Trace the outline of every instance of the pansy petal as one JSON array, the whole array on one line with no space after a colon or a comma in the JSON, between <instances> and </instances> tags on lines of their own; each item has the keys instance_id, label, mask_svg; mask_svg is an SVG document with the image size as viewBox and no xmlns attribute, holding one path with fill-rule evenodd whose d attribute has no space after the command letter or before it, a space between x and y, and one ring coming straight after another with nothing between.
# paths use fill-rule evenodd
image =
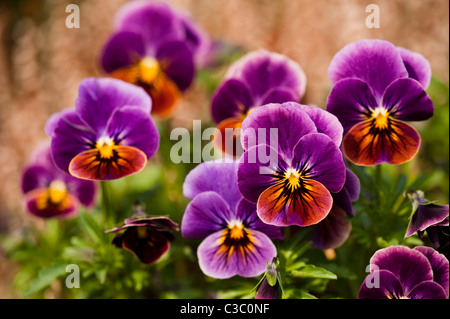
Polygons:
<instances>
[{"instance_id":1,"label":"pansy petal","mask_svg":"<svg viewBox=\"0 0 450 319\"><path fill-rule=\"evenodd\" d=\"M343 128L337 117L329 112L320 108L316 106L292 103L308 114L315 124L317 129L318 133L323 133L332 139L335 144L339 147L341 144L343 136ZM282 105L291 105L289 102Z\"/></svg>"},{"instance_id":2,"label":"pansy petal","mask_svg":"<svg viewBox=\"0 0 450 319\"><path fill-rule=\"evenodd\" d=\"M300 172L305 178L315 180L319 182L332 192L339 192L342 188L345 182L346 176L346 170L341 151L327 135L320 133L313 133L302 137L298 142L293 151L294 156L292 162L294 166L293 168Z\"/></svg>"},{"instance_id":3,"label":"pansy petal","mask_svg":"<svg viewBox=\"0 0 450 319\"><path fill-rule=\"evenodd\" d=\"M412 289L408 294L408 298L413 299L448 299L448 295L440 285L433 281L426 281L419 284Z\"/></svg>"},{"instance_id":4,"label":"pansy petal","mask_svg":"<svg viewBox=\"0 0 450 319\"><path fill-rule=\"evenodd\" d=\"M255 295L255 299L278 299L279 283L277 280L277 283L273 286L271 286L268 282L267 277L265 277L260 284L257 289L257 291Z\"/></svg>"},{"instance_id":5,"label":"pansy petal","mask_svg":"<svg viewBox=\"0 0 450 319\"><path fill-rule=\"evenodd\" d=\"M182 39L184 32L183 27L178 18L167 4L163 3L150 3L143 1L132 1L122 6L115 16L115 29L122 31L131 31L142 34L148 46L147 51L151 51L151 49L157 47L161 41L165 41L167 39Z\"/></svg>"},{"instance_id":6,"label":"pansy petal","mask_svg":"<svg viewBox=\"0 0 450 319\"><path fill-rule=\"evenodd\" d=\"M430 264L427 258L419 251L403 246L392 246L390 247L381 249L375 252L375 253L370 260L371 269L382 269L387 270L396 275L403 287L406 293L408 292L418 284L424 281L433 280L433 272Z\"/></svg>"},{"instance_id":7,"label":"pansy petal","mask_svg":"<svg viewBox=\"0 0 450 319\"><path fill-rule=\"evenodd\" d=\"M159 146L159 133L154 122L148 113L137 107L122 107L122 108L115 110L107 124L106 135L114 140L117 144L134 147L142 151L148 159L155 154Z\"/></svg>"},{"instance_id":8,"label":"pansy petal","mask_svg":"<svg viewBox=\"0 0 450 319\"><path fill-rule=\"evenodd\" d=\"M358 78L367 83L373 90L374 96L379 99L389 84L399 78L406 78L408 73L399 52L395 46L388 41L380 40L362 40L347 45L336 54L330 64L328 71L329 76L333 84L343 79L350 78Z\"/></svg>"},{"instance_id":9,"label":"pansy petal","mask_svg":"<svg viewBox=\"0 0 450 319\"><path fill-rule=\"evenodd\" d=\"M277 87L270 89L266 94L262 96L259 105L254 105L256 106L260 106L272 103L284 103L290 101L297 101L299 100L295 93L292 89L285 87Z\"/></svg>"},{"instance_id":10,"label":"pansy petal","mask_svg":"<svg viewBox=\"0 0 450 319\"><path fill-rule=\"evenodd\" d=\"M259 145L251 148L244 153L240 160L238 171L237 179L239 190L246 199L254 203L258 201L259 196L269 187L277 183L279 172L284 172L289 166L277 152L276 150L267 145Z\"/></svg>"},{"instance_id":11,"label":"pansy petal","mask_svg":"<svg viewBox=\"0 0 450 319\"><path fill-rule=\"evenodd\" d=\"M97 135L93 130L84 124L83 124L75 112L70 112L59 118L58 122L53 131L51 143L51 150L55 164L62 170L68 173L69 162L78 154L89 149L91 143L96 143Z\"/></svg>"},{"instance_id":12,"label":"pansy petal","mask_svg":"<svg viewBox=\"0 0 450 319\"><path fill-rule=\"evenodd\" d=\"M233 118L228 118L222 121L217 125L217 129L214 135L214 146L219 149L226 154L233 156L235 158L240 158L244 152L244 150L240 142L240 132L243 118L239 117L231 117Z\"/></svg>"},{"instance_id":13,"label":"pansy petal","mask_svg":"<svg viewBox=\"0 0 450 319\"><path fill-rule=\"evenodd\" d=\"M405 237L409 237L419 231L423 231L429 227L437 224L441 222L449 216L449 205L439 205L431 203L426 205L418 205L416 212L411 216L408 227Z\"/></svg>"},{"instance_id":14,"label":"pansy petal","mask_svg":"<svg viewBox=\"0 0 450 319\"><path fill-rule=\"evenodd\" d=\"M379 130L373 129L373 125L368 121L362 122L356 125L344 136L343 145L343 151L345 155L349 160L358 165L365 166L376 165L385 162L391 164L398 165L413 159L419 150L420 144L420 136L414 128L402 122L393 120L392 119L389 130Z\"/></svg>"},{"instance_id":15,"label":"pansy petal","mask_svg":"<svg viewBox=\"0 0 450 319\"><path fill-rule=\"evenodd\" d=\"M238 163L234 161L230 161L228 162L219 160L215 161L203 162L189 172L185 179L183 186L183 193L185 197L192 199L199 194L203 192L212 191L220 195L227 203L232 211L235 211L236 206L242 197L237 186L237 175Z\"/></svg>"},{"instance_id":16,"label":"pansy petal","mask_svg":"<svg viewBox=\"0 0 450 319\"><path fill-rule=\"evenodd\" d=\"M196 196L188 205L183 216L181 226L181 232L184 237L197 238L204 238L213 233L227 227L228 222L232 220L234 213L231 212L229 206L220 195L212 191L207 191Z\"/></svg>"},{"instance_id":17,"label":"pansy petal","mask_svg":"<svg viewBox=\"0 0 450 319\"><path fill-rule=\"evenodd\" d=\"M103 180L111 180L121 178L141 171L145 166L147 162L147 155L135 147L118 145L114 147L115 156L111 159L105 159L101 157L97 149L93 149L81 152L73 158L69 165L69 171L71 175L81 179L105 181Z\"/></svg>"},{"instance_id":18,"label":"pansy petal","mask_svg":"<svg viewBox=\"0 0 450 319\"><path fill-rule=\"evenodd\" d=\"M352 202L356 201L359 197L360 188L360 184L359 180L354 173L353 173L348 169L346 169L346 180L343 188L337 193L332 193L334 205L338 207L351 216L355 215L353 208Z\"/></svg>"},{"instance_id":19,"label":"pansy petal","mask_svg":"<svg viewBox=\"0 0 450 319\"><path fill-rule=\"evenodd\" d=\"M401 284L397 277L391 272L386 270L377 270L368 275L361 286L359 292L358 299L399 299L406 296L403 295L405 294Z\"/></svg>"},{"instance_id":20,"label":"pansy petal","mask_svg":"<svg viewBox=\"0 0 450 319\"><path fill-rule=\"evenodd\" d=\"M58 124L58 122L61 118L65 118L65 120L75 125L79 125L84 126L86 125L80 118L77 113L76 114L75 108L66 108L68 109L63 109L62 111L52 114L47 121L45 125L45 131L49 137L52 137L53 133L55 129Z\"/></svg>"},{"instance_id":21,"label":"pansy petal","mask_svg":"<svg viewBox=\"0 0 450 319\"><path fill-rule=\"evenodd\" d=\"M360 195L360 190L361 186L360 185L360 181L356 175L356 174L351 171L351 170L347 168L346 171L346 181L344 185L344 187L348 192L351 201L353 202L358 200Z\"/></svg>"},{"instance_id":22,"label":"pansy petal","mask_svg":"<svg viewBox=\"0 0 450 319\"><path fill-rule=\"evenodd\" d=\"M330 212L327 217L317 224L313 226L313 231L312 238L313 246L323 250L336 248L342 245L347 239L350 233L351 229L351 223L347 219L347 213L336 205L333 205Z\"/></svg>"},{"instance_id":23,"label":"pansy petal","mask_svg":"<svg viewBox=\"0 0 450 319\"><path fill-rule=\"evenodd\" d=\"M208 276L221 279L229 278L235 275L246 277L254 277L260 275L267 269L266 262L272 260L276 255L276 247L272 242L265 234L255 230L246 229L248 240L245 244L237 244L230 246L226 246L225 241L227 230L222 230L209 235L198 247L197 253L201 270Z\"/></svg>"},{"instance_id":24,"label":"pansy petal","mask_svg":"<svg viewBox=\"0 0 450 319\"><path fill-rule=\"evenodd\" d=\"M136 255L142 263L146 264L150 264L156 261L164 254L168 251L170 247L170 243L169 236L163 231L158 231L152 230L148 227L148 233L147 237L141 238L138 232L138 227L129 227L125 232L122 238L122 247L128 250ZM144 225L139 227L145 227Z\"/></svg>"},{"instance_id":25,"label":"pansy petal","mask_svg":"<svg viewBox=\"0 0 450 319\"><path fill-rule=\"evenodd\" d=\"M125 31L115 33L109 38L103 48L101 59L101 64L106 73L110 73L121 68L138 63L141 58L145 56L145 45L142 36L134 32L129 32Z\"/></svg>"},{"instance_id":26,"label":"pansy petal","mask_svg":"<svg viewBox=\"0 0 450 319\"><path fill-rule=\"evenodd\" d=\"M332 197L327 189L323 185L316 181L312 180L308 180L303 186L300 194L296 193L289 197L286 193L286 189L282 183L277 184L266 189L260 196L257 203L257 212L262 221L268 224L279 226L285 226L296 225L304 227L316 224L325 218L329 213L331 209L333 201Z\"/></svg>"},{"instance_id":27,"label":"pansy petal","mask_svg":"<svg viewBox=\"0 0 450 319\"><path fill-rule=\"evenodd\" d=\"M151 109L151 102L150 98L142 88L120 80L108 78L87 78L80 84L78 97L75 103L76 110L82 120L92 128L97 134L102 134L112 114L116 108L120 108L124 106L133 106L142 108L142 110L149 113Z\"/></svg>"},{"instance_id":28,"label":"pansy petal","mask_svg":"<svg viewBox=\"0 0 450 319\"><path fill-rule=\"evenodd\" d=\"M142 86L150 96L152 100L152 109L151 113L158 116L159 118L164 119L172 115L179 105L180 105L181 95L180 91L176 84L167 76L165 74L161 74L153 81L152 85L141 84Z\"/></svg>"},{"instance_id":29,"label":"pansy petal","mask_svg":"<svg viewBox=\"0 0 450 319\"><path fill-rule=\"evenodd\" d=\"M434 109L433 102L420 84L412 79L406 78L404 79L399 79L390 84L383 95L381 104L383 105L394 118L405 121L419 121L429 119L433 114Z\"/></svg>"},{"instance_id":30,"label":"pansy petal","mask_svg":"<svg viewBox=\"0 0 450 319\"><path fill-rule=\"evenodd\" d=\"M303 70L300 65L284 55L262 49L249 53L230 66L224 78L237 78L241 79L247 83L251 89L254 97L260 98L272 88L281 86L292 89L295 94L295 100L299 100L304 94L306 86L306 77Z\"/></svg>"},{"instance_id":31,"label":"pansy petal","mask_svg":"<svg viewBox=\"0 0 450 319\"><path fill-rule=\"evenodd\" d=\"M262 232L268 236L272 239L278 239L280 240L284 238L284 236L281 228L271 225L264 223L258 216L256 212L256 205L250 202L243 198L239 203L237 207L236 218L249 228Z\"/></svg>"},{"instance_id":32,"label":"pansy petal","mask_svg":"<svg viewBox=\"0 0 450 319\"><path fill-rule=\"evenodd\" d=\"M95 201L96 197L97 187L95 183L91 181L79 179L72 176L67 173L63 180L67 186L68 192L72 194L77 197L80 203L87 207L92 207Z\"/></svg>"},{"instance_id":33,"label":"pansy petal","mask_svg":"<svg viewBox=\"0 0 450 319\"><path fill-rule=\"evenodd\" d=\"M431 79L431 68L430 64L426 58L420 54L416 53L404 48L398 47L397 48L399 51L406 69L407 69L409 78L415 79L422 85L424 89L428 89Z\"/></svg>"},{"instance_id":34,"label":"pansy petal","mask_svg":"<svg viewBox=\"0 0 450 319\"><path fill-rule=\"evenodd\" d=\"M228 79L219 85L212 98L211 107L211 112L213 120L218 123L229 118L240 117L247 113L248 109L253 106L253 100L248 86L242 81L235 79Z\"/></svg>"},{"instance_id":35,"label":"pansy petal","mask_svg":"<svg viewBox=\"0 0 450 319\"><path fill-rule=\"evenodd\" d=\"M176 14L180 20L183 26L185 35L185 41L186 43L194 54L195 58L196 65L201 66L207 65L210 61L213 48L213 44L209 36L191 17L187 15L182 12L176 12Z\"/></svg>"},{"instance_id":36,"label":"pansy petal","mask_svg":"<svg viewBox=\"0 0 450 319\"><path fill-rule=\"evenodd\" d=\"M191 84L194 78L195 70L195 66L192 53L184 41L168 41L161 44L156 53L156 58L159 62L164 73L176 84L180 91L185 91Z\"/></svg>"},{"instance_id":37,"label":"pansy petal","mask_svg":"<svg viewBox=\"0 0 450 319\"><path fill-rule=\"evenodd\" d=\"M434 281L443 287L447 296L449 295L449 262L446 257L430 247L422 246L418 246L413 249L418 251L422 253L429 261L433 271L433 281Z\"/></svg>"},{"instance_id":38,"label":"pansy petal","mask_svg":"<svg viewBox=\"0 0 450 319\"><path fill-rule=\"evenodd\" d=\"M51 171L47 168L41 165L31 165L26 168L22 174L21 184L22 192L26 193L31 190L38 188L43 188L47 187L52 180L53 180L54 176Z\"/></svg>"},{"instance_id":39,"label":"pansy petal","mask_svg":"<svg viewBox=\"0 0 450 319\"><path fill-rule=\"evenodd\" d=\"M347 132L355 125L366 119L368 114L370 114L370 109L375 109L378 105L371 89L366 83L359 79L350 78L348 79L344 79L336 83L333 87L328 97L327 101L326 110L336 116L342 125L345 133Z\"/></svg>"},{"instance_id":40,"label":"pansy petal","mask_svg":"<svg viewBox=\"0 0 450 319\"><path fill-rule=\"evenodd\" d=\"M241 143L246 150L253 146L260 144L264 144L269 145L278 151L278 153L288 159L292 159L292 150L300 138L307 134L317 132L316 126L309 116L297 108L293 107L284 107L279 104L268 104L263 107L255 108L246 118L242 123L241 134Z\"/></svg>"},{"instance_id":41,"label":"pansy petal","mask_svg":"<svg viewBox=\"0 0 450 319\"><path fill-rule=\"evenodd\" d=\"M70 217L78 211L79 203L78 199L74 196L70 194L66 194L66 195L62 201L58 203L53 203L50 201L47 188L38 188L28 192L25 196L25 204L28 211L32 214L38 217L44 218L61 217Z\"/></svg>"}]
</instances>

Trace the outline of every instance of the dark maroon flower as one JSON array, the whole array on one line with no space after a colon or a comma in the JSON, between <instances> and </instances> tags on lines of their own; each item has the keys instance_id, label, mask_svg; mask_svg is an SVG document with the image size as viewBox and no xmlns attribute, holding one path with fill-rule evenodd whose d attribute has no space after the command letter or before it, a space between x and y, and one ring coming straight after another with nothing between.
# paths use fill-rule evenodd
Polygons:
<instances>
[{"instance_id":1,"label":"dark maroon flower","mask_svg":"<svg viewBox=\"0 0 450 319\"><path fill-rule=\"evenodd\" d=\"M106 233L114 233L124 230L124 232L116 235L112 242L115 246L128 250L137 256L142 263L146 264L150 264L155 262L170 249L170 241L173 241L174 237L173 232L178 230L178 225L169 218L165 217L147 217L145 218L136 218L126 219L123 226L106 231Z\"/></svg>"},{"instance_id":2,"label":"dark maroon flower","mask_svg":"<svg viewBox=\"0 0 450 319\"><path fill-rule=\"evenodd\" d=\"M449 205L439 205L425 199L423 191L417 191L413 190L405 193L412 202L413 206L412 213L405 237L409 237L418 232L419 237L423 239L424 232L426 231L430 240L432 241L435 248L440 251L446 249L449 244L449 223L448 219L449 215Z\"/></svg>"},{"instance_id":3,"label":"dark maroon flower","mask_svg":"<svg viewBox=\"0 0 450 319\"><path fill-rule=\"evenodd\" d=\"M359 295L359 299L448 299L449 293L449 263L445 256L439 253L432 248L423 246L415 247L413 250L405 246L393 246L376 251L370 260L370 269L371 273L367 276L360 288Z\"/></svg>"}]
</instances>

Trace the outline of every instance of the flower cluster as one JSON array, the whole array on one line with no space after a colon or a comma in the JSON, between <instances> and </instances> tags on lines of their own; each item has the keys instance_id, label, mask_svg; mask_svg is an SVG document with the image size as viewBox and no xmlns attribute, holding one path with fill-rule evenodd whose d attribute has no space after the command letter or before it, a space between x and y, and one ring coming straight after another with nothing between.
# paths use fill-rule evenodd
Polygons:
<instances>
[{"instance_id":1,"label":"flower cluster","mask_svg":"<svg viewBox=\"0 0 450 319\"><path fill-rule=\"evenodd\" d=\"M333 57L328 70L332 86L325 108L299 103L306 91L306 76L300 65L285 55L262 49L245 54L231 65L211 97L211 118L216 125L215 146L223 151L224 159L201 163L184 175L183 194L190 202L180 210L180 228L182 237L198 240L195 264L207 276L218 279L263 276L255 288L255 298L279 298L285 295L281 283L282 274L294 270L294 277L303 274L294 267L305 267L305 262L293 261L297 246L288 251L279 249L299 232L307 233L313 248L325 251L341 247L351 235L353 218L361 211L375 209L377 194L366 191L365 202L358 211L353 205L363 193L360 176L371 182L360 166L374 166L383 163L399 165L412 160L419 151L421 140L419 133L406 122L427 120L434 114L434 104L426 92L431 80L431 67L423 56L382 40L363 40L347 45ZM190 87L198 68L208 63L212 53L212 40L190 17L163 4L134 1L123 6L116 16L114 29L103 48L100 64L108 77L86 79L81 82L73 108L65 109L51 116L44 128L51 141L35 153L22 174L22 187L26 208L31 214L43 218L75 216L80 205L93 208L96 196L96 183L119 179L141 172L159 149L161 133L151 115L166 119L174 112L183 92ZM371 272L360 287L359 298L449 298L448 251L448 205L439 205L425 199L423 191L409 191L404 194L411 199L413 206L405 238L416 235L423 240L426 233L434 248L425 245L412 248L396 244L376 251L370 260ZM127 218L106 214L100 233L116 233L111 243L130 252L143 264L153 264L169 251L179 229L172 216L149 216L138 210L139 216ZM329 272L320 273L314 265L311 278L330 278ZM108 205L107 187L101 187L104 210ZM289 268L279 262L278 257L289 259ZM380 279L376 288L370 281L374 278Z\"/></svg>"}]
</instances>

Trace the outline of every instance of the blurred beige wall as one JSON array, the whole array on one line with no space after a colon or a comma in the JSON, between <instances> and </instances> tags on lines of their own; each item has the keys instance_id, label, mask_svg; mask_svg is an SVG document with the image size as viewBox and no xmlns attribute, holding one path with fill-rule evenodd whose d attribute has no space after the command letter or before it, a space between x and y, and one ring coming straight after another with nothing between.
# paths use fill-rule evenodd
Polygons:
<instances>
[{"instance_id":1,"label":"blurred beige wall","mask_svg":"<svg viewBox=\"0 0 450 319\"><path fill-rule=\"evenodd\" d=\"M114 13L126 1L120 0L88 0L80 1L42 0L1 0L0 5L0 160L0 230L17 226L28 219L21 208L21 195L19 189L20 172L28 157L37 143L45 139L44 126L49 115L64 108L72 106L76 97L78 84L87 76L102 76L98 63L98 59L101 48L111 29ZM363 38L380 38L421 53L430 61L434 75L447 83L449 79L449 0L172 0L167 2L177 8L185 10L216 39L241 46L246 50L264 48L286 54L301 64L307 76L307 93L304 102L324 106L330 85L327 75L328 65L334 54L346 44ZM187 95L185 104L175 116L174 123L187 123L193 119L209 119L209 102L204 90L197 83ZM70 3L80 4L81 18L81 29L69 29L65 27L65 6ZM381 21L379 29L368 29L365 24L368 14L365 9L371 3L379 5Z\"/></svg>"}]
</instances>

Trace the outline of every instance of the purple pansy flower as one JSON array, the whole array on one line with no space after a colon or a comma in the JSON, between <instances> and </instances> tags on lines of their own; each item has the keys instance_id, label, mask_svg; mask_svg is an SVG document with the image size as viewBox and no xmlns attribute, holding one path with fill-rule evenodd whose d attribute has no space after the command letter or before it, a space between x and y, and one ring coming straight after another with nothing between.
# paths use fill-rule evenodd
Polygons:
<instances>
[{"instance_id":1,"label":"purple pansy flower","mask_svg":"<svg viewBox=\"0 0 450 319\"><path fill-rule=\"evenodd\" d=\"M419 150L420 142L420 137L416 130L404 122L426 120L433 115L434 107L432 102L425 90L430 82L431 72L429 64L423 56L405 49L396 47L389 42L381 40L363 40L348 45L336 54L331 63L328 70L333 86L327 102L327 110L338 117L344 128L343 151L348 159L358 165L366 166L379 164L385 162L392 164L401 164L412 159Z\"/></svg>"},{"instance_id":2,"label":"purple pansy flower","mask_svg":"<svg viewBox=\"0 0 450 319\"><path fill-rule=\"evenodd\" d=\"M78 97L75 102L75 109L64 110L52 116L47 122L46 131L51 138L51 144L52 154L56 165L61 169L78 178L93 180L108 180L120 178L138 172L144 168L149 158L154 155L159 146L159 133L149 113L151 108L151 100L143 89L116 79L104 78L87 78L80 84Z\"/></svg>"},{"instance_id":3,"label":"purple pansy flower","mask_svg":"<svg viewBox=\"0 0 450 319\"><path fill-rule=\"evenodd\" d=\"M179 101L182 92L190 86L195 74L196 64L200 64L207 56L212 46L207 34L184 13L175 12L166 3L151 3L144 1L133 1L123 6L116 16L115 23L115 29L104 46L101 58L101 64L103 68L111 77L120 79L143 87L153 100L153 113L161 117L167 117L172 113Z\"/></svg>"},{"instance_id":4,"label":"purple pansy flower","mask_svg":"<svg viewBox=\"0 0 450 319\"><path fill-rule=\"evenodd\" d=\"M115 236L112 242L117 247L126 249L136 255L141 262L145 264L150 264L155 262L167 252L170 248L170 242L174 240L173 230L174 231L178 230L178 225L169 218L165 217L146 217L142 218L134 218L126 219L121 227L119 227L106 231L106 233L114 233L124 231Z\"/></svg>"},{"instance_id":5,"label":"purple pansy flower","mask_svg":"<svg viewBox=\"0 0 450 319\"><path fill-rule=\"evenodd\" d=\"M449 262L444 256L430 247L420 246L411 249L405 246L392 246L377 251L370 260L370 265L371 273L366 278L359 291L359 299L448 299L449 293Z\"/></svg>"},{"instance_id":6,"label":"purple pansy flower","mask_svg":"<svg viewBox=\"0 0 450 319\"><path fill-rule=\"evenodd\" d=\"M413 210L405 237L409 237L416 233L422 238L425 231L427 232L429 238L433 243L434 247L440 251L448 249L449 241L449 206L436 204L425 199L423 191L409 191L405 194L409 197L413 204Z\"/></svg>"},{"instance_id":7,"label":"purple pansy flower","mask_svg":"<svg viewBox=\"0 0 450 319\"><path fill-rule=\"evenodd\" d=\"M351 230L351 222L348 217L354 217L352 202L358 200L360 191L360 182L356 175L348 169L346 171L346 179L343 188L337 193L332 193L333 200L333 204L329 214L322 221L315 225L311 226L313 228L312 239L312 246L323 250L336 248L340 246L345 242L349 235Z\"/></svg>"},{"instance_id":8,"label":"purple pansy flower","mask_svg":"<svg viewBox=\"0 0 450 319\"><path fill-rule=\"evenodd\" d=\"M228 71L212 97L211 108L212 117L221 135L215 137L216 145L229 155L240 156L242 151L239 147L239 134L226 134L226 129L239 129L247 115L255 108L270 103L281 103L291 101L299 101L304 95L306 84L306 77L301 67L295 62L284 55L261 49L247 54L231 65Z\"/></svg>"},{"instance_id":9,"label":"purple pansy flower","mask_svg":"<svg viewBox=\"0 0 450 319\"><path fill-rule=\"evenodd\" d=\"M346 177L346 169L340 149L342 127L334 116L319 108L306 106L293 102L281 104L270 104L254 110L242 123L241 140L243 147L246 151L241 158L238 173L238 186L245 199L257 204L257 214L266 223L279 226L287 226L291 225L306 226L316 224L325 218L332 208L333 200L331 193L338 193L343 188ZM278 134L273 136L267 132L271 129L276 129Z\"/></svg>"},{"instance_id":10,"label":"purple pansy flower","mask_svg":"<svg viewBox=\"0 0 450 319\"><path fill-rule=\"evenodd\" d=\"M62 171L54 164L50 151L50 146L46 144L37 149L22 173L21 187L25 197L25 208L33 215L44 218L57 217L73 217L78 211L80 204L90 208L94 203L96 192L96 184L91 181L80 180Z\"/></svg>"},{"instance_id":11,"label":"purple pansy flower","mask_svg":"<svg viewBox=\"0 0 450 319\"><path fill-rule=\"evenodd\" d=\"M266 269L266 262L271 261L276 255L276 248L271 239L283 239L282 233L280 228L265 224L259 219L256 213L256 206L243 198L237 186L237 162L222 162L214 161L201 163L187 175L183 188L184 195L192 200L187 207L181 223L181 232L184 237L204 239L198 248L197 253L200 268L206 275L216 278L227 278L237 275L244 277L253 277L262 274Z\"/></svg>"}]
</instances>

